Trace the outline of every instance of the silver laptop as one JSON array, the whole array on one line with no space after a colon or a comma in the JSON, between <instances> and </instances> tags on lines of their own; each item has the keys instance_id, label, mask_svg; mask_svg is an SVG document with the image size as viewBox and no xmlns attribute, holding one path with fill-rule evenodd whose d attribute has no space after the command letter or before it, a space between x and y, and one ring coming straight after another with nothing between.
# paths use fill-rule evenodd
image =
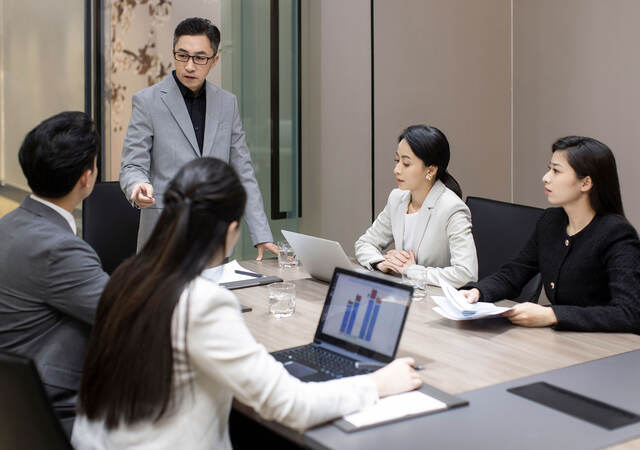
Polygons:
<instances>
[{"instance_id":1,"label":"silver laptop","mask_svg":"<svg viewBox=\"0 0 640 450\"><path fill-rule=\"evenodd\" d=\"M313 277L325 281L331 281L335 267L357 270L362 268L359 265L352 263L338 242L286 230L281 230L282 234L293 248L305 269Z\"/></svg>"}]
</instances>

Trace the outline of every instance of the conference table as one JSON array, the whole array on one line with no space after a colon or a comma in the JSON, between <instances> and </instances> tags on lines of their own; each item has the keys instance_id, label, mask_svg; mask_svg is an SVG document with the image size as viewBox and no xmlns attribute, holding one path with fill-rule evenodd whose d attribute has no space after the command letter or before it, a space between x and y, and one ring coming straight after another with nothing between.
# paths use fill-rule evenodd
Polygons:
<instances>
[{"instance_id":1,"label":"conference table","mask_svg":"<svg viewBox=\"0 0 640 450\"><path fill-rule=\"evenodd\" d=\"M419 373L424 383L454 395L465 393L523 378L640 349L640 335L625 333L593 333L558 331L548 328L525 328L512 325L506 318L494 318L458 322L445 319L432 310L435 304L429 295L441 295L441 289L430 286L426 299L412 302L398 351L397 357L411 356L425 368ZM267 275L276 275L286 281L292 281L296 287L296 308L294 316L278 319L268 314L268 286L263 286L234 290L240 303L251 307L253 311L243 314L244 319L255 338L270 352L312 342L328 287L327 283L311 278L304 268L280 269L275 258L262 261L244 261L239 263L246 269ZM331 438L323 442L324 436L336 436L340 432L344 443L359 433L344 433L329 423L301 434L275 423L262 420L249 408L236 402L234 408L262 423L272 430L300 445L313 448L331 448ZM617 445L613 448L640 448L640 438ZM497 304L511 304L506 300ZM452 412L438 413L443 416ZM479 448L483 442L477 442Z\"/></svg>"}]
</instances>

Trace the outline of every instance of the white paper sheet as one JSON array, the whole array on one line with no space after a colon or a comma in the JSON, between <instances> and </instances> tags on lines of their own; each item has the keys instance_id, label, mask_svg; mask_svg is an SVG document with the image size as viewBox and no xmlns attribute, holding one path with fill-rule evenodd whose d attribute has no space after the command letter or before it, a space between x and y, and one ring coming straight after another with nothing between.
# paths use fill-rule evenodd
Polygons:
<instances>
[{"instance_id":1,"label":"white paper sheet","mask_svg":"<svg viewBox=\"0 0 640 450\"><path fill-rule=\"evenodd\" d=\"M411 415L446 409L447 407L445 403L419 391L413 391L405 393L391 396L382 399L375 404L359 412L344 416L344 420L357 427L365 426L396 419Z\"/></svg>"},{"instance_id":2,"label":"white paper sheet","mask_svg":"<svg viewBox=\"0 0 640 450\"><path fill-rule=\"evenodd\" d=\"M217 283L222 283L246 280L256 278L251 276L235 273L236 270L247 272L256 273L242 267L235 259L229 263L204 270L201 275L206 278Z\"/></svg>"},{"instance_id":3,"label":"white paper sheet","mask_svg":"<svg viewBox=\"0 0 640 450\"><path fill-rule=\"evenodd\" d=\"M489 317L494 317L512 308L496 306L495 304L486 302L478 302L471 304L467 301L463 294L454 288L448 283L440 277L439 282L445 296L431 296L437 306L432 309L444 317L453 320L472 320Z\"/></svg>"}]
</instances>

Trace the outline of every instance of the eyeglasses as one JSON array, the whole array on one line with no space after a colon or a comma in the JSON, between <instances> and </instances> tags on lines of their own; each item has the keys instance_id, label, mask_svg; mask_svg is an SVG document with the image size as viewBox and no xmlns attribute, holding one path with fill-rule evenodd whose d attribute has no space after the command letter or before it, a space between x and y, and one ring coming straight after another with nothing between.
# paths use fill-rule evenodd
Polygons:
<instances>
[{"instance_id":1,"label":"eyeglasses","mask_svg":"<svg viewBox=\"0 0 640 450\"><path fill-rule=\"evenodd\" d=\"M200 55L190 55L184 52L174 52L174 56L175 60L182 62L188 62L190 58L193 60L194 64L199 65L206 65L209 61L211 59L215 58L215 55L211 57Z\"/></svg>"}]
</instances>

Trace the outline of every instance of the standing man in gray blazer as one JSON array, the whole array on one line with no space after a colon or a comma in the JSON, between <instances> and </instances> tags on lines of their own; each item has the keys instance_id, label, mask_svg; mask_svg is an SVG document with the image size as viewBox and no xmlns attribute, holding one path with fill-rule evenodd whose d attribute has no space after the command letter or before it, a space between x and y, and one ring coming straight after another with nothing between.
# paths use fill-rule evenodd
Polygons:
<instances>
[{"instance_id":1,"label":"standing man in gray blazer","mask_svg":"<svg viewBox=\"0 0 640 450\"><path fill-rule=\"evenodd\" d=\"M215 157L227 162L236 170L247 193L247 205L245 215L251 238L258 251L258 260L262 259L265 250L277 252L265 213L261 195L247 146L235 96L207 81L206 76L219 60L220 31L208 19L190 18L179 23L174 32L173 49L176 69L162 81L135 94L132 99L132 114L123 147L120 177L120 183L125 195L141 210L138 244L139 251L150 235L162 211L162 196L168 183L184 164L198 157Z\"/></svg>"},{"instance_id":2,"label":"standing man in gray blazer","mask_svg":"<svg viewBox=\"0 0 640 450\"><path fill-rule=\"evenodd\" d=\"M72 212L92 191L97 175L96 161L99 150L99 139L92 121L84 112L63 112L44 121L26 135L19 152L19 161L33 194L25 198L19 207L0 219L0 349L33 358L56 412L69 436L75 415L76 394L80 381L84 358L99 299L108 278L95 251L84 241L76 236L76 226Z\"/></svg>"}]
</instances>

